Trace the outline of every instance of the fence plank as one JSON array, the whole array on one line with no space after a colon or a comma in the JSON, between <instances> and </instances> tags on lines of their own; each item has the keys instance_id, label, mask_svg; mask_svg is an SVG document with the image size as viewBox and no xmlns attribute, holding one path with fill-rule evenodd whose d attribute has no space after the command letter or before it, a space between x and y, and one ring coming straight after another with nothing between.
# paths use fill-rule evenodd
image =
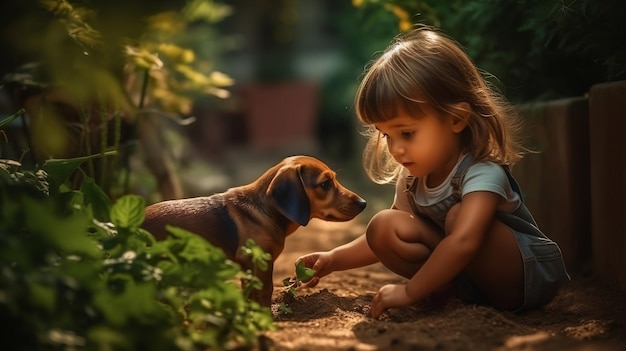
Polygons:
<instances>
[{"instance_id":1,"label":"fence plank","mask_svg":"<svg viewBox=\"0 0 626 351\"><path fill-rule=\"evenodd\" d=\"M626 147L624 134L626 130L626 81L596 85L589 92L590 110L591 189L593 242L593 261L594 271L601 281L626 291Z\"/></svg>"},{"instance_id":2,"label":"fence plank","mask_svg":"<svg viewBox=\"0 0 626 351\"><path fill-rule=\"evenodd\" d=\"M565 262L571 274L578 275L590 272L591 254L590 187L589 156L589 134L588 99L580 97L526 105L520 107L520 112L524 118L527 136L527 147L538 152L527 154L512 170L521 186L526 203L543 232L557 242L562 250Z\"/></svg>"}]
</instances>

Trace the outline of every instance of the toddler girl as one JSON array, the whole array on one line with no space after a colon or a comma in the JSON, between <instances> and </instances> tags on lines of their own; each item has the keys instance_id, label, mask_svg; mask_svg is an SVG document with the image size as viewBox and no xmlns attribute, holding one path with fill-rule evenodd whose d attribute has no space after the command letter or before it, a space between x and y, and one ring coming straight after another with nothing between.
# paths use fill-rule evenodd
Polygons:
<instances>
[{"instance_id":1,"label":"toddler girl","mask_svg":"<svg viewBox=\"0 0 626 351\"><path fill-rule=\"evenodd\" d=\"M364 165L371 179L377 183L396 182L396 192L392 208L377 213L368 224L365 234L351 242L327 252L310 253L297 259L317 272L308 285L315 286L320 278L334 271L350 269L378 262L407 279L407 284L383 285L373 299L371 313L375 319L387 308L406 306L451 289L464 301L488 304L500 309L519 310L543 306L554 297L561 283L569 279L558 245L542 233L524 204L517 184L509 172L509 167L519 160L523 150L517 135L519 129L513 109L485 80L466 53L455 41L432 28L424 26L416 29L395 41L367 70L355 98L356 113L361 123L369 128L369 140L364 153Z\"/></svg>"}]
</instances>

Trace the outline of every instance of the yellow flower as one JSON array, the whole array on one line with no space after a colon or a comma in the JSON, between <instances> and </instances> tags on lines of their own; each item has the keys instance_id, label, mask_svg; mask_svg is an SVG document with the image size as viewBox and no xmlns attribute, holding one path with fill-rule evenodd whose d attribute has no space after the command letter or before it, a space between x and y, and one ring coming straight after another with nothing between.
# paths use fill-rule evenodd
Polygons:
<instances>
[{"instance_id":1,"label":"yellow flower","mask_svg":"<svg viewBox=\"0 0 626 351\"><path fill-rule=\"evenodd\" d=\"M233 79L229 76L221 72L217 71L214 71L210 73L209 78L211 82L214 86L222 87L227 86L232 86L234 83Z\"/></svg>"},{"instance_id":2,"label":"yellow flower","mask_svg":"<svg viewBox=\"0 0 626 351\"><path fill-rule=\"evenodd\" d=\"M158 56L159 55L154 54L143 48L139 48L130 46L126 46L125 49L126 56L137 66L141 68L148 69L159 69L163 67L163 63Z\"/></svg>"},{"instance_id":3,"label":"yellow flower","mask_svg":"<svg viewBox=\"0 0 626 351\"><path fill-rule=\"evenodd\" d=\"M406 20L401 20L398 25L400 30L403 32L409 32L412 28L412 24L410 21Z\"/></svg>"},{"instance_id":4,"label":"yellow flower","mask_svg":"<svg viewBox=\"0 0 626 351\"><path fill-rule=\"evenodd\" d=\"M171 59L178 62L183 63L191 63L195 58L194 52L191 50L182 48L176 45L168 43L162 43L158 45L158 50L164 54Z\"/></svg>"},{"instance_id":5,"label":"yellow flower","mask_svg":"<svg viewBox=\"0 0 626 351\"><path fill-rule=\"evenodd\" d=\"M389 8L394 14L397 17L402 21L405 21L409 19L409 15L407 11L400 7L396 5L390 5Z\"/></svg>"},{"instance_id":6,"label":"yellow flower","mask_svg":"<svg viewBox=\"0 0 626 351\"><path fill-rule=\"evenodd\" d=\"M173 11L164 11L148 17L148 26L152 29L159 30L172 33L178 33L184 31L184 23L179 17L178 13Z\"/></svg>"}]
</instances>

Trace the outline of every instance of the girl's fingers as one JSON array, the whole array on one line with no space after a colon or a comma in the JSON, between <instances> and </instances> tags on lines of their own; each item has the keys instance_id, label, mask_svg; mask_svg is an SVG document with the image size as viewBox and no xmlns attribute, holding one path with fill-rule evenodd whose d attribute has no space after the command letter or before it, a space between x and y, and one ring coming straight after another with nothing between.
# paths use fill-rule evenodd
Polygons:
<instances>
[{"instance_id":1,"label":"girl's fingers","mask_svg":"<svg viewBox=\"0 0 626 351\"><path fill-rule=\"evenodd\" d=\"M382 302L382 296L380 292L380 290L375 296L372 302L371 311L371 316L374 318L378 318L384 311L385 310L384 305Z\"/></svg>"},{"instance_id":2,"label":"girl's fingers","mask_svg":"<svg viewBox=\"0 0 626 351\"><path fill-rule=\"evenodd\" d=\"M308 280L310 281L305 282L304 286L309 288L313 288L314 287L319 283L320 279L319 277L315 276Z\"/></svg>"},{"instance_id":3,"label":"girl's fingers","mask_svg":"<svg viewBox=\"0 0 626 351\"><path fill-rule=\"evenodd\" d=\"M383 313L385 309L381 303L375 303L377 304L373 304L371 310L371 316L376 319Z\"/></svg>"},{"instance_id":4,"label":"girl's fingers","mask_svg":"<svg viewBox=\"0 0 626 351\"><path fill-rule=\"evenodd\" d=\"M315 254L310 254L299 257L296 261L296 265L299 262L303 262L305 266L306 267L315 269L314 265L318 264L318 262L319 254L313 253Z\"/></svg>"}]
</instances>

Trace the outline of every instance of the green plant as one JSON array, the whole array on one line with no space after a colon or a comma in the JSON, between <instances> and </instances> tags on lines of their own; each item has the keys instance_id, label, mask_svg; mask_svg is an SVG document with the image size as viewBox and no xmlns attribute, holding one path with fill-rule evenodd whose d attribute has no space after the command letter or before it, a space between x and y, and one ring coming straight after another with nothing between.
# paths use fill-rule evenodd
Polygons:
<instances>
[{"instance_id":1,"label":"green plant","mask_svg":"<svg viewBox=\"0 0 626 351\"><path fill-rule=\"evenodd\" d=\"M315 272L313 269L306 267L302 261L300 261L295 264L295 268L296 276L284 278L282 282L287 292L293 297L297 297L298 295L297 289L302 285L302 282L307 282L314 276ZM279 311L283 314L290 314L294 311L289 307L287 302L282 301L279 306Z\"/></svg>"},{"instance_id":2,"label":"green plant","mask_svg":"<svg viewBox=\"0 0 626 351\"><path fill-rule=\"evenodd\" d=\"M151 2L87 2L60 0L27 0L19 3L12 2L5 12L13 14L6 31L19 34L20 39L2 43L6 51L14 53L10 68L0 64L3 87L26 112L24 132L27 143L21 148L28 150L28 166L34 167L50 158L73 158L116 150L117 156L90 159L81 166L85 174L94 179L112 199L131 191L131 159L141 151L145 165L154 178L162 197L183 197L182 185L174 169L175 161L169 147L164 150L162 132L170 127L161 125L169 118L183 125L195 120L191 115L194 102L199 98L208 99L213 103L229 96L228 88L234 81L218 69L217 57L231 41L228 36L218 31L217 24L232 12L232 7L214 0L188 0L179 3ZM76 173L71 185L75 188L81 184L81 173Z\"/></svg>"},{"instance_id":3,"label":"green plant","mask_svg":"<svg viewBox=\"0 0 626 351\"><path fill-rule=\"evenodd\" d=\"M250 301L238 285L239 280L251 281L250 272L241 272L239 266L226 259L225 254L198 236L178 228L169 228L172 237L157 243L151 234L140 228L143 219L144 199L133 195L124 196L112 204L91 178L86 177L79 190L69 190L62 180L86 159L76 160L52 160L47 163L47 170L23 171L17 162L0 162L0 321L5 329L3 344L9 349L66 350L199 350L209 348L226 349L255 344L259 332L275 328L269 309ZM258 252L258 247L247 242L248 249Z\"/></svg>"},{"instance_id":4,"label":"green plant","mask_svg":"<svg viewBox=\"0 0 626 351\"><path fill-rule=\"evenodd\" d=\"M295 268L296 274L295 278L293 277L288 277L283 280L283 284L286 288L288 292L292 294L293 296L297 296L297 288L301 286L303 282L310 280L314 276L315 272L313 269L305 267L303 262L301 261L296 263Z\"/></svg>"},{"instance_id":5,"label":"green plant","mask_svg":"<svg viewBox=\"0 0 626 351\"><path fill-rule=\"evenodd\" d=\"M523 102L584 95L593 84L626 79L626 46L622 37L626 30L626 2L611 0L506 0L486 1L464 0L447 1L431 0L421 1L399 0L354 0L362 12L365 7L373 10L364 20L368 20L377 14L391 12L397 17L395 26L404 31L410 27L407 22L428 24L439 27L456 39L464 46L478 66L498 78L492 81L514 102Z\"/></svg>"},{"instance_id":6,"label":"green plant","mask_svg":"<svg viewBox=\"0 0 626 351\"><path fill-rule=\"evenodd\" d=\"M244 275L241 277L244 285L244 295L249 296L252 289L262 290L262 283L258 276L258 270L265 271L269 268L269 262L271 259L271 255L263 251L252 239L248 239L241 248L243 254L250 257L254 267L253 271L246 271Z\"/></svg>"}]
</instances>

